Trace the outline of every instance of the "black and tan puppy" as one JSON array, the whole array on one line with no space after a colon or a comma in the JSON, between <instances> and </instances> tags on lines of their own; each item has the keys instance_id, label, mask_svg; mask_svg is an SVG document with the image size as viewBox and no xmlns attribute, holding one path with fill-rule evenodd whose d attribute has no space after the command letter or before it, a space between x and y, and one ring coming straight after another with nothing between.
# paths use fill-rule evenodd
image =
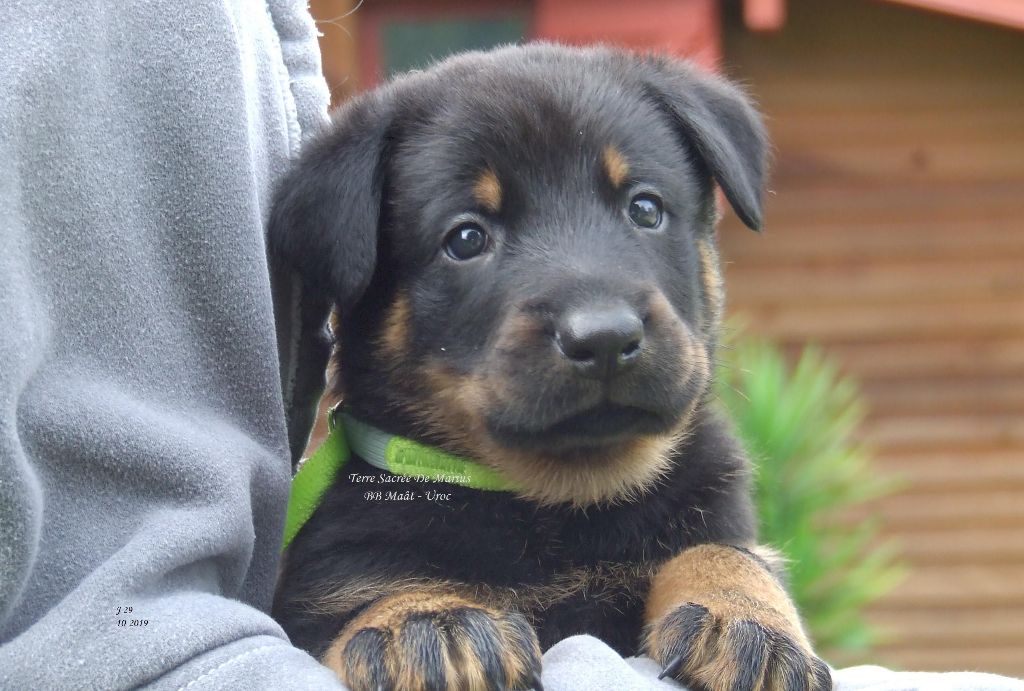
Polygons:
<instances>
[{"instance_id":1,"label":"black and tan puppy","mask_svg":"<svg viewBox=\"0 0 1024 691\"><path fill-rule=\"evenodd\" d=\"M524 689L537 684L541 650L572 633L592 633L624 654L646 653L695 690L823 690L832 687L828 669L812 652L796 611L766 561L757 555L746 459L733 436L708 403L723 296L714 238L716 181L747 226L759 228L766 142L759 117L739 91L678 61L597 49L537 45L462 55L358 97L337 113L331 131L310 146L281 188L270 227L271 250L336 310L335 386L352 418L477 462L495 471L514 491L500 492L426 482L401 485L420 497L410 501L368 501L352 474L380 474L358 458L353 459L289 549L274 612L296 644L314 653L354 689Z\"/></svg>"}]
</instances>

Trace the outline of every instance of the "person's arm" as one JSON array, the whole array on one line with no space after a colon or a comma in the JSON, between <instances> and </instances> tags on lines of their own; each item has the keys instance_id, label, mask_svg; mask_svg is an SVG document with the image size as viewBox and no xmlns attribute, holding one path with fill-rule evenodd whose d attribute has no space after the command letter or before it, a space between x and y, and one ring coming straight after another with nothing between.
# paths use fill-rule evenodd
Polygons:
<instances>
[{"instance_id":1,"label":"person's arm","mask_svg":"<svg viewBox=\"0 0 1024 691\"><path fill-rule=\"evenodd\" d=\"M292 645L269 615L291 471L262 228L274 184L301 142L326 116L327 90L321 78L315 33L302 0L125 3L100 0L66 3L6 0L0 11L0 688L128 688L150 683L162 688L341 688L330 673Z\"/></svg>"}]
</instances>

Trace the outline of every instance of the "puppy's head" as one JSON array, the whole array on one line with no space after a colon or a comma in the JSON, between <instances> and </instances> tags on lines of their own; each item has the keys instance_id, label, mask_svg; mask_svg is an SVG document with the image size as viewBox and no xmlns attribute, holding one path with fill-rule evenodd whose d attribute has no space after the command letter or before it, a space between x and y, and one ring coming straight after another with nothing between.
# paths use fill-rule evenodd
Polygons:
<instances>
[{"instance_id":1,"label":"puppy's head","mask_svg":"<svg viewBox=\"0 0 1024 691\"><path fill-rule=\"evenodd\" d=\"M675 60L645 57L609 50L536 45L458 56L426 72L410 74L352 101L337 114L332 130L310 147L280 189L270 223L270 250L300 272L312 290L328 297L336 312L336 385L354 414L397 433L411 434L492 466L534 500L582 505L624 499L649 486L669 467L669 455L709 388L722 297L714 239L716 181L739 215L751 228L759 228L766 139L758 116L738 90Z\"/></svg>"}]
</instances>

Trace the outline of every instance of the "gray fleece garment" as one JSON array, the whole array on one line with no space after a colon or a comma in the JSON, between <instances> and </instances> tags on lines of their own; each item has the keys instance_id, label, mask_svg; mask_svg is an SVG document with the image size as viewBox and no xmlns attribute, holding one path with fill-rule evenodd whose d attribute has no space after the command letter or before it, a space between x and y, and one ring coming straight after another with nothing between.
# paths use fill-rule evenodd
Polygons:
<instances>
[{"instance_id":1,"label":"gray fleece garment","mask_svg":"<svg viewBox=\"0 0 1024 691\"><path fill-rule=\"evenodd\" d=\"M341 688L331 674L290 643L269 615L291 469L262 228L273 185L305 137L325 121L328 94L320 70L315 28L302 0L86 0L46 3L35 0L3 0L0 7L0 689L128 688L151 683L160 688Z\"/></svg>"}]
</instances>

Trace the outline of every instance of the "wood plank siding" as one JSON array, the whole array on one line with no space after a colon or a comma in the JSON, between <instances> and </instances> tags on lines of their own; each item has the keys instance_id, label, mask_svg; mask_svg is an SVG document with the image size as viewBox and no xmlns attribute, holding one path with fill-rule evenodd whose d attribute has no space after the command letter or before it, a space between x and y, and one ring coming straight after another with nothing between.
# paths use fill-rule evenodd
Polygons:
<instances>
[{"instance_id":1,"label":"wood plank siding","mask_svg":"<svg viewBox=\"0 0 1024 691\"><path fill-rule=\"evenodd\" d=\"M880 660L905 668L986 670L1024 676L1024 34L890 5L857 0L793 0L783 30L770 36L749 33L738 16L726 17L724 70L746 82L769 116L776 152L766 234L754 236L729 214L721 230L731 311L746 315L754 331L771 336L793 351L808 341L820 342L860 379L872 410L864 434L877 448L879 465L906 477L906 490L874 507L885 517L885 531L900 540L912 569L909 578L871 612L897 639L881 651Z\"/></svg>"}]
</instances>

